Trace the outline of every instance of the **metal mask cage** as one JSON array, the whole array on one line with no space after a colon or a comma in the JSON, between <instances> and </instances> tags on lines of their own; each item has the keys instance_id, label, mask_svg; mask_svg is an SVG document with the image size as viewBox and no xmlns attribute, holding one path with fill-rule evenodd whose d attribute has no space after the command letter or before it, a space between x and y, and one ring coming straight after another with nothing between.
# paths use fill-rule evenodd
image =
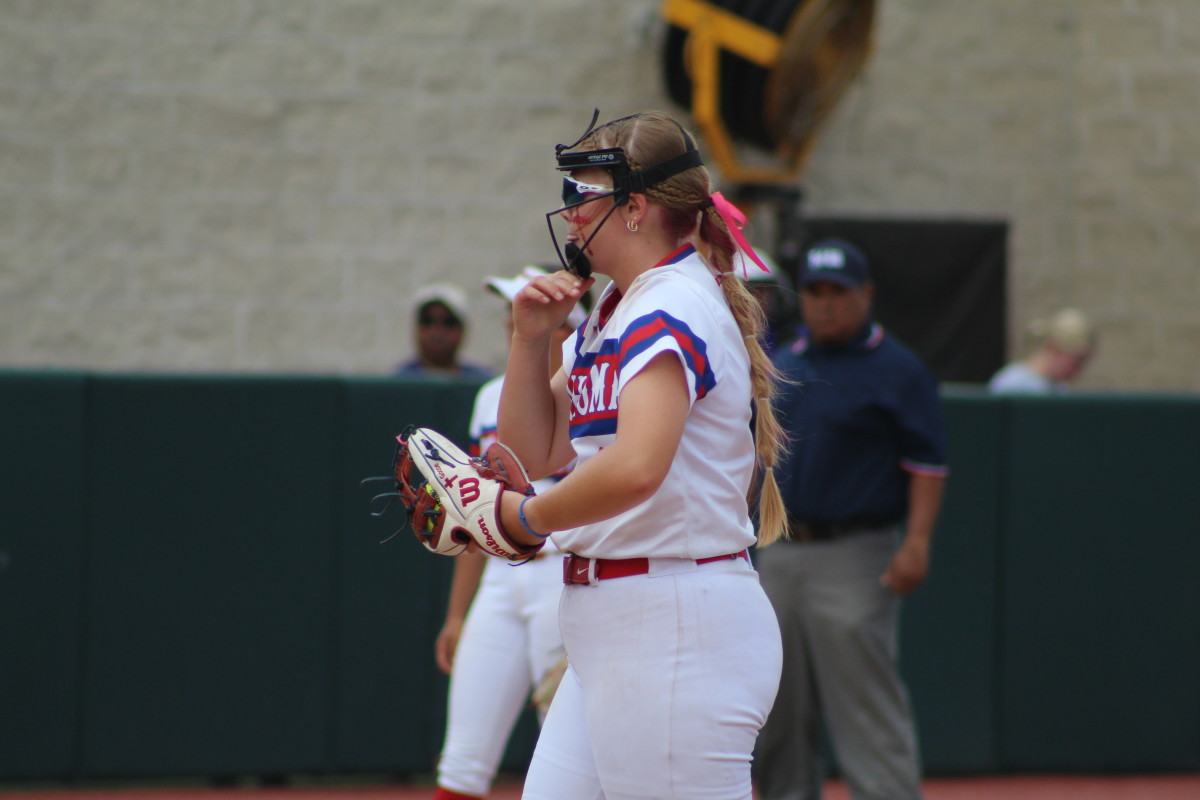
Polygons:
<instances>
[{"instance_id":1,"label":"metal mask cage","mask_svg":"<svg viewBox=\"0 0 1200 800\"><path fill-rule=\"evenodd\" d=\"M566 270L583 278L590 276L590 266L583 251L616 208L628 202L630 194L639 193L680 173L693 168L703 166L703 161L693 139L679 123L675 122L681 133L685 144L684 152L648 168L630 171L628 157L623 148L617 147L577 151L571 150L595 132L600 110L595 109L591 121L582 135L572 144L559 144L555 146L558 171L570 171L591 168L609 169L613 179L612 192L570 204L564 195L564 206L546 215L551 237L560 260ZM553 226L553 218L568 209L610 195L615 203L585 242L568 258L559 246ZM601 128L639 115L635 114L605 123Z\"/></svg>"}]
</instances>

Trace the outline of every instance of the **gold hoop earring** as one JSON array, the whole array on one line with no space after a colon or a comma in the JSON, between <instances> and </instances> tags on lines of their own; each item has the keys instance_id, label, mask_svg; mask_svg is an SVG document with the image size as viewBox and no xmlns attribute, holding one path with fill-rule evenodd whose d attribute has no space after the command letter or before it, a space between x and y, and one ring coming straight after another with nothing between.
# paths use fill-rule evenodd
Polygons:
<instances>
[{"instance_id":1,"label":"gold hoop earring","mask_svg":"<svg viewBox=\"0 0 1200 800\"><path fill-rule=\"evenodd\" d=\"M627 221L627 230L635 234L639 229L637 219L631 219Z\"/></svg>"}]
</instances>

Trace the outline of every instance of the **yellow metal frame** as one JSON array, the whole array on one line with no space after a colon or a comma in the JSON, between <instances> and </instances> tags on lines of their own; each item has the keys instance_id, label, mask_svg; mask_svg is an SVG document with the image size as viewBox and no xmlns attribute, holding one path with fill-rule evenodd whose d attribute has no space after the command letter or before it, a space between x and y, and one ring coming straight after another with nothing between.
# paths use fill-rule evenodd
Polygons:
<instances>
[{"instance_id":1,"label":"yellow metal frame","mask_svg":"<svg viewBox=\"0 0 1200 800\"><path fill-rule=\"evenodd\" d=\"M665 20L689 32L684 61L692 83L692 114L719 168L729 180L741 183L780 183L789 181L793 172L785 169L753 168L743 167L738 161L730 135L720 117L719 51L723 49L770 70L779 59L782 48L782 36L702 0L664 0L661 13Z\"/></svg>"}]
</instances>

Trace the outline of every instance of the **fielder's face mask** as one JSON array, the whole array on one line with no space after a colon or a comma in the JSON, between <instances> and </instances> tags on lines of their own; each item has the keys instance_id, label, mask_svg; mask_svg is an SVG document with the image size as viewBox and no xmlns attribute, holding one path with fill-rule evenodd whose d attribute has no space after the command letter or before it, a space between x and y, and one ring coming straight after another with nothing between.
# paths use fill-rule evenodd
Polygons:
<instances>
[{"instance_id":1,"label":"fielder's face mask","mask_svg":"<svg viewBox=\"0 0 1200 800\"><path fill-rule=\"evenodd\" d=\"M563 206L545 215L553 244L564 269L584 280L591 275L591 265L585 251L592 240L617 207L626 204L631 193L643 193L647 188L662 182L688 169L704 164L690 135L680 126L686 147L683 153L650 168L631 171L625 151L619 147L593 150L573 151L575 147L594 133L599 113L597 108L587 129L575 142L569 145L559 144L555 146L558 170L567 172L597 167L608 170L612 176L612 186L585 183L572 177L564 177L562 195ZM569 241L562 248L557 241L553 220L566 210L607 197L613 197L613 204L581 246ZM601 128L639 116L635 114L605 123Z\"/></svg>"}]
</instances>

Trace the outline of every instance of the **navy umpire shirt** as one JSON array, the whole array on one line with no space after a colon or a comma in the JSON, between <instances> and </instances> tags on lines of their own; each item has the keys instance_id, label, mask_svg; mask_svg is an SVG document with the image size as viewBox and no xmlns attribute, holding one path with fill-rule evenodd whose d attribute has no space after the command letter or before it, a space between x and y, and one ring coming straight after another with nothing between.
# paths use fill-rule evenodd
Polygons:
<instances>
[{"instance_id":1,"label":"navy umpire shirt","mask_svg":"<svg viewBox=\"0 0 1200 800\"><path fill-rule=\"evenodd\" d=\"M910 473L946 475L942 406L934 378L917 356L874 323L868 323L847 345L821 346L811 343L804 327L797 339L777 349L773 359L785 379L794 382L783 385L776 399L777 415L791 438L784 461L776 469L776 478L790 517L810 523L855 524L895 523L906 519Z\"/></svg>"}]
</instances>

